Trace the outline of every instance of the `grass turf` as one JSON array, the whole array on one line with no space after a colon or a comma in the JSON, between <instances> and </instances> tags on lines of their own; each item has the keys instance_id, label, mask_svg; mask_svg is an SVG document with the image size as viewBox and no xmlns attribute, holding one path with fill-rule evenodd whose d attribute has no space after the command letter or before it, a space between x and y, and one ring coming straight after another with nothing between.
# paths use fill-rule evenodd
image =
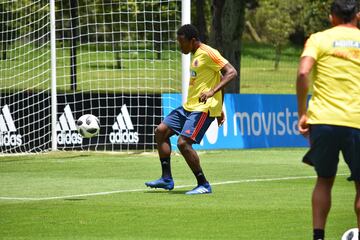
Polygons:
<instances>
[{"instance_id":1,"label":"grass turf","mask_svg":"<svg viewBox=\"0 0 360 240\"><path fill-rule=\"evenodd\" d=\"M155 154L141 155L92 153L88 152L78 153L68 152L0 158L0 232L1 239L278 239L311 239L311 217L310 198L315 178L282 179L269 181L260 180L289 177L314 176L313 170L299 162L306 149L273 149L271 150L253 150L200 152L203 168L208 179L213 185L213 195L188 196L183 193L192 188L195 183L194 178L181 156L172 156L173 173L176 186L185 186L169 191L145 189L144 181L156 179L159 175L160 167ZM346 175L339 175L335 184L333 194L333 204L327 224L327 240L338 240L344 231L356 225L353 209L354 186L346 181ZM79 194L107 192L121 190L136 190L132 192L122 192L100 195L78 196ZM17 200L5 199L1 197L43 198L36 200ZM343 162L339 167L338 173L343 174L349 173ZM59 199L45 200L46 197L60 197ZM251 178L252 182L241 181ZM236 183L230 183L226 181L240 181ZM78 195L69 197L61 196Z\"/></svg>"}]
</instances>

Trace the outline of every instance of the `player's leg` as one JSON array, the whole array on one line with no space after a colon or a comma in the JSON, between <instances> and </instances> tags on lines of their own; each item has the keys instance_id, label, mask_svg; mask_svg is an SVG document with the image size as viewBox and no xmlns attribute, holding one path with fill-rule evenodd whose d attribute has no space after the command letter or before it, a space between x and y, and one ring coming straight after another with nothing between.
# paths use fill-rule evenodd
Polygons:
<instances>
[{"instance_id":1,"label":"player's leg","mask_svg":"<svg viewBox=\"0 0 360 240\"><path fill-rule=\"evenodd\" d=\"M184 123L186 118L182 112L182 107L181 107L174 110L164 119L162 123L159 124L155 130L155 138L157 145L158 152L161 165L162 172L162 176L158 179L153 181L146 182L145 185L152 188L162 188L168 190L172 190L174 187L174 183L172 178L171 169L171 150L170 137L175 134L179 134L180 131Z\"/></svg>"},{"instance_id":2,"label":"player's leg","mask_svg":"<svg viewBox=\"0 0 360 240\"><path fill-rule=\"evenodd\" d=\"M310 125L310 141L311 145L310 149L304 157L304 162L314 166L316 172L318 177L312 196L312 207L313 229L313 240L324 239L325 233L325 228L327 217L331 207L331 191L336 174L339 160L340 144L340 138L338 135L338 130L336 126L326 125Z\"/></svg>"},{"instance_id":3,"label":"player's leg","mask_svg":"<svg viewBox=\"0 0 360 240\"><path fill-rule=\"evenodd\" d=\"M355 182L356 194L354 203L354 207L357 219L357 225L359 230L360 228L360 182L358 181Z\"/></svg>"},{"instance_id":4,"label":"player's leg","mask_svg":"<svg viewBox=\"0 0 360 240\"><path fill-rule=\"evenodd\" d=\"M172 178L170 162L171 150L170 136L174 135L174 131L169 128L166 124L162 123L160 123L158 127L155 130L155 138L157 145L158 153L162 169L162 178Z\"/></svg>"},{"instance_id":5,"label":"player's leg","mask_svg":"<svg viewBox=\"0 0 360 240\"><path fill-rule=\"evenodd\" d=\"M211 193L212 191L211 187L206 178L201 167L199 157L196 151L194 150L192 146L194 142L193 140L187 137L183 136L179 136L178 142L177 145L181 153L185 159L188 165L197 179L197 186L192 190L187 192L186 194L202 194Z\"/></svg>"},{"instance_id":6,"label":"player's leg","mask_svg":"<svg viewBox=\"0 0 360 240\"><path fill-rule=\"evenodd\" d=\"M185 159L188 165L194 174L197 179L197 181L198 185L202 185L206 183L207 183L207 181L200 165L200 161L199 157L197 153L193 148L192 145L194 142L193 140L187 137L183 136L179 136L178 140L177 145L181 153Z\"/></svg>"},{"instance_id":7,"label":"player's leg","mask_svg":"<svg viewBox=\"0 0 360 240\"><path fill-rule=\"evenodd\" d=\"M316 230L324 230L325 228L326 220L331 207L331 192L335 177L328 178L318 177L313 191L312 198L312 205L313 225L313 229Z\"/></svg>"},{"instance_id":8,"label":"player's leg","mask_svg":"<svg viewBox=\"0 0 360 240\"><path fill-rule=\"evenodd\" d=\"M187 119L180 134L177 145L179 149L186 161L188 165L194 174L197 180L197 187L190 191L186 194L192 194L211 193L211 187L206 178L201 167L199 157L196 151L192 147L194 143L200 143L206 131L214 119L213 117L209 117L208 113L198 112L186 112L187 116Z\"/></svg>"},{"instance_id":9,"label":"player's leg","mask_svg":"<svg viewBox=\"0 0 360 240\"><path fill-rule=\"evenodd\" d=\"M354 208L356 215L358 227L360 230L360 129L349 128L343 127L343 133L345 136L342 145L342 151L344 159L348 166L351 174L348 180L355 182L355 187L356 191L354 203Z\"/></svg>"}]
</instances>

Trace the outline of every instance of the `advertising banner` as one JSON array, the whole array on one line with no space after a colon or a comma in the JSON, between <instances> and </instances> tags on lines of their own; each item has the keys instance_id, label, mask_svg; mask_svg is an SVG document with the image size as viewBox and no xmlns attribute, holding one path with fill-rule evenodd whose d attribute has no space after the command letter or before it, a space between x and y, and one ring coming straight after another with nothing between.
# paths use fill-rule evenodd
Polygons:
<instances>
[{"instance_id":1,"label":"advertising banner","mask_svg":"<svg viewBox=\"0 0 360 240\"><path fill-rule=\"evenodd\" d=\"M111 150L129 150L127 149L140 150L151 149L156 148L154 137L154 129L160 123L162 111L161 102L161 95L128 95L111 93L105 94L88 93L90 94L78 93L80 94L67 94L63 96L58 96L58 110L57 139L59 149L76 149ZM80 134L76 131L75 120L85 114L93 114L99 118L101 127L99 135L90 139L82 138Z\"/></svg>"},{"instance_id":2,"label":"advertising banner","mask_svg":"<svg viewBox=\"0 0 360 240\"><path fill-rule=\"evenodd\" d=\"M216 120L214 121L206 133L201 143L193 145L195 149L230 149L253 148L288 147L303 147L308 146L308 140L301 136L297 128L298 117L297 110L296 95L280 95L246 94L226 94L224 99L223 112L224 110L226 120L222 127L218 128ZM164 115L169 114L171 110L181 105L181 94L165 94L163 98ZM176 146L177 138L173 137L171 141L172 145Z\"/></svg>"},{"instance_id":3,"label":"advertising banner","mask_svg":"<svg viewBox=\"0 0 360 240\"><path fill-rule=\"evenodd\" d=\"M56 133L58 149L63 150L125 150L131 149L138 150L152 149L156 148L154 137L154 128L160 123L162 113L161 98L160 94L149 95L141 94L131 95L111 93L67 93L58 95ZM19 92L15 93L0 93L0 148L1 152L39 152L51 149L51 100L48 92L35 93L29 92ZM82 137L78 132L76 126L76 119L85 114L92 114L98 117L100 121L100 132L98 136L88 139Z\"/></svg>"}]
</instances>

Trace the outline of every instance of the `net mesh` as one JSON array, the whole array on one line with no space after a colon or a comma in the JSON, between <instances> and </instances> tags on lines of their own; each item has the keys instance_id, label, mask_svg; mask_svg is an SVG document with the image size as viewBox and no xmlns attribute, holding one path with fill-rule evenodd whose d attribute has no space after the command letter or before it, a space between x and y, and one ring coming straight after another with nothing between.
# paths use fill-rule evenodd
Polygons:
<instances>
[{"instance_id":1,"label":"net mesh","mask_svg":"<svg viewBox=\"0 0 360 240\"><path fill-rule=\"evenodd\" d=\"M154 128L160 122L162 115L162 93L181 92L181 72L180 55L176 47L176 30L181 24L180 18L181 0L165 1L161 0L141 1L117 1L99 0L87 1L55 0L56 33L57 99L58 121L56 127L58 149L126 150L143 150L154 149ZM50 88L51 83L50 52L50 7L48 1L4 1L0 5L1 43L1 73L0 78L1 102L0 123L1 131L0 146L3 152L47 151L51 146L51 111ZM84 114L92 114L100 118L101 130L99 135L90 139L83 139L75 129L75 120ZM17 130L9 127L13 122Z\"/></svg>"}]
</instances>

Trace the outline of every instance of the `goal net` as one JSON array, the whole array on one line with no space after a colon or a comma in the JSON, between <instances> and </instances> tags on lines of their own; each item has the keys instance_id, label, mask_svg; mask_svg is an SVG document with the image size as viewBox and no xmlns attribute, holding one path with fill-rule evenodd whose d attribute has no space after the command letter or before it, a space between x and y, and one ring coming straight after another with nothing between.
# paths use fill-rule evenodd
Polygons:
<instances>
[{"instance_id":1,"label":"goal net","mask_svg":"<svg viewBox=\"0 0 360 240\"><path fill-rule=\"evenodd\" d=\"M29 0L13 1L9 0L0 2L1 51L0 56L0 147L2 153L25 152L39 152L51 150L51 138L52 128L56 131L56 147L61 150L105 150L109 151L150 150L155 149L154 132L155 126L160 123L163 110L162 97L164 93L181 92L181 57L176 45L176 30L181 24L181 0L131 0L123 1L93 0L87 1L55 0L56 52L56 94L57 107L56 126L51 126L51 45L50 0ZM75 120L85 114L93 114L100 119L101 130L99 135L90 139L82 138L76 130Z\"/></svg>"}]
</instances>

